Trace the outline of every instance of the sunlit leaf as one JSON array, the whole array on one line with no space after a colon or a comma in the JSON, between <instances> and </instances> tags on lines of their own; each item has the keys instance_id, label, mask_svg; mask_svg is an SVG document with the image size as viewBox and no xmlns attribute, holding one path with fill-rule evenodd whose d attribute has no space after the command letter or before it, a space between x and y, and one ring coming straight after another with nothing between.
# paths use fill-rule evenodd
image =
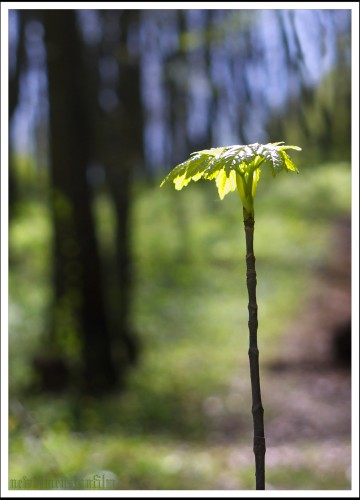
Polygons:
<instances>
[{"instance_id":1,"label":"sunlit leaf","mask_svg":"<svg viewBox=\"0 0 360 500\"><path fill-rule=\"evenodd\" d=\"M220 172L216 178L216 185L218 189L219 196L221 200L230 192L235 190L237 186L236 181L236 173L233 169L228 176L226 172L223 168Z\"/></svg>"},{"instance_id":2,"label":"sunlit leaf","mask_svg":"<svg viewBox=\"0 0 360 500\"><path fill-rule=\"evenodd\" d=\"M174 179L174 183L175 187L176 190L180 190L188 184L191 180L191 178L187 178L186 176L186 172Z\"/></svg>"},{"instance_id":3,"label":"sunlit leaf","mask_svg":"<svg viewBox=\"0 0 360 500\"><path fill-rule=\"evenodd\" d=\"M247 203L245 189L245 179L243 174L236 172L236 182L239 195L243 205L245 207Z\"/></svg>"},{"instance_id":4,"label":"sunlit leaf","mask_svg":"<svg viewBox=\"0 0 360 500\"><path fill-rule=\"evenodd\" d=\"M298 170L295 166L293 162L287 154L288 153L283 152L283 154L285 161L287 169L293 171L298 172Z\"/></svg>"},{"instance_id":5,"label":"sunlit leaf","mask_svg":"<svg viewBox=\"0 0 360 500\"><path fill-rule=\"evenodd\" d=\"M255 197L257 186L260 176L261 171L260 168L258 168L254 171L253 176L252 193L252 197L255 198Z\"/></svg>"},{"instance_id":6,"label":"sunlit leaf","mask_svg":"<svg viewBox=\"0 0 360 500\"><path fill-rule=\"evenodd\" d=\"M282 142L263 144L255 143L247 145L235 145L224 147L218 147L195 152L191 154L189 159L175 167L162 182L161 187L168 181L173 181L176 190L180 190L189 184L191 180L196 181L202 178L209 180L215 179L220 199L224 198L227 194L237 188L243 205L249 213L253 213L253 203L260 175L260 168L268 166L274 177L283 170L288 171L298 172L292 160L285 151L290 149L301 150L298 146L286 145Z\"/></svg>"}]
</instances>

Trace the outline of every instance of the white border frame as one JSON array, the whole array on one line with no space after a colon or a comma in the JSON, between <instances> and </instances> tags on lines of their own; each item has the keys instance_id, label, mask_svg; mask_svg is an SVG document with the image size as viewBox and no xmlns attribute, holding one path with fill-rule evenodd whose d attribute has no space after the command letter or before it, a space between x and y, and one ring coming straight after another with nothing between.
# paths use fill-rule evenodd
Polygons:
<instances>
[{"instance_id":1,"label":"white border frame","mask_svg":"<svg viewBox=\"0 0 360 500\"><path fill-rule=\"evenodd\" d=\"M1 457L2 461L1 478L1 495L11 498L32 497L83 497L87 498L110 497L118 498L125 497L203 497L208 498L225 497L229 498L250 497L263 497L265 493L254 491L186 491L121 490L111 491L43 490L28 491L8 489L8 337L8 168L8 78L1 78L1 235L1 395L2 422L1 431ZM359 2L326 2L325 9L352 10L352 333L353 348L352 353L352 489L337 491L320 490L316 491L266 491L266 497L273 498L305 497L342 498L359 498L359 490L359 338L359 212L359 29ZM269 9L269 4L273 9L324 9L323 2L237 2L207 2L205 8L203 3L193 2L86 2L53 2L49 3L37 2L1 2L1 75L8 75L8 10L13 9L91 9L95 8L108 9L114 8L131 9L229 9Z\"/></svg>"}]
</instances>

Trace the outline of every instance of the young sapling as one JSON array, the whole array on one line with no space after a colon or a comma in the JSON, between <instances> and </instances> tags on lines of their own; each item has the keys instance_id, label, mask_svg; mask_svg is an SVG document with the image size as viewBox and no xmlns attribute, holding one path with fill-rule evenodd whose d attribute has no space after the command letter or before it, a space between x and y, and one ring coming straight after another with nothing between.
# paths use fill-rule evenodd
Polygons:
<instances>
[{"instance_id":1,"label":"young sapling","mask_svg":"<svg viewBox=\"0 0 360 500\"><path fill-rule=\"evenodd\" d=\"M196 181L200 179L215 180L220 199L224 198L229 192L237 190L242 203L246 245L246 258L248 299L249 357L252 400L253 430L254 428L253 448L255 459L256 490L265 490L265 452L266 452L263 416L264 412L261 399L259 364L259 353L257 343L258 317L258 309L256 295L256 288L257 282L255 264L255 258L253 246L255 217L254 212L254 199L261 172L260 167L269 166L274 177L282 171L299 172L286 151L290 149L301 150L298 146L285 145L282 141L277 143L240 145L213 148L192 153L188 159L174 168L162 182L161 186L170 181L174 183L176 190L180 190L189 184L191 180Z\"/></svg>"}]
</instances>

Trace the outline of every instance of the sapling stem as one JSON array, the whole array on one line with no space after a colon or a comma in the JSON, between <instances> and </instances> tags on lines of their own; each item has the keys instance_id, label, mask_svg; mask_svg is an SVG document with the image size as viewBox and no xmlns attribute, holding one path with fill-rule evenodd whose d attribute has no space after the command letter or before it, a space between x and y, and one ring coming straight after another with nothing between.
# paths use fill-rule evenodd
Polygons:
<instances>
[{"instance_id":1,"label":"sapling stem","mask_svg":"<svg viewBox=\"0 0 360 500\"><path fill-rule=\"evenodd\" d=\"M255 256L253 247L254 243L254 199L258 182L260 177L260 167L270 167L274 177L281 171L287 171L299 172L286 152L287 149L302 150L298 146L284 145L282 141L277 143L240 145L213 148L192 153L189 159L175 167L162 182L161 186L168 181L173 181L175 189L179 190L188 185L191 180L196 181L202 179L215 180L221 200L230 192L237 190L243 206L243 213L246 242L246 254L248 302L249 319L248 323L249 331L249 358L252 396L252 409L254 434L253 443L253 448L255 459L256 490L265 490L265 454L266 450L263 419L264 411L261 400L259 362L259 354L257 342L258 317L257 313Z\"/></svg>"},{"instance_id":2,"label":"sapling stem","mask_svg":"<svg viewBox=\"0 0 360 500\"><path fill-rule=\"evenodd\" d=\"M249 330L249 349L248 353L249 357L252 398L252 408L254 435L253 442L253 448L255 459L256 490L265 490L265 454L266 448L265 444L264 425L263 417L264 411L261 399L259 364L259 352L257 344L258 315L257 311L256 288L257 282L255 264L255 258L253 246L254 238L254 217L243 208L244 220L244 225L246 241L246 248L247 286L249 302L248 304L249 318L248 324Z\"/></svg>"}]
</instances>

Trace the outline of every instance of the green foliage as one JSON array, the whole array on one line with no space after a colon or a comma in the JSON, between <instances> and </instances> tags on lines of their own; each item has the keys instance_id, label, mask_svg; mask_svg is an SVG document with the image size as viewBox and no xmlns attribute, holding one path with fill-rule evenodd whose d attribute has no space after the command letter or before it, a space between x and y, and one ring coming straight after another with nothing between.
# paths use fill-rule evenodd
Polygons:
<instances>
[{"instance_id":1,"label":"green foliage","mask_svg":"<svg viewBox=\"0 0 360 500\"><path fill-rule=\"evenodd\" d=\"M234 145L226 147L218 147L192 153L189 159L175 167L162 182L161 187L168 181L173 181L176 190L180 190L189 184L190 180L197 181L202 178L209 180L215 179L220 199L224 198L228 193L237 189L244 208L248 214L253 215L254 211L254 199L258 182L260 177L260 166L269 166L274 177L283 170L298 172L293 162L285 151L289 149L302 150L297 146L286 145L282 142L263 144L256 143L248 145Z\"/></svg>"},{"instance_id":2,"label":"green foliage","mask_svg":"<svg viewBox=\"0 0 360 500\"><path fill-rule=\"evenodd\" d=\"M117 476L116 488L120 490L163 489L186 490L251 489L253 485L253 452L248 442L250 389L248 381L247 332L239 336L239 325L246 322L246 284L237 278L245 272L245 263L237 249L241 244L244 231L234 231L238 217L236 197L229 197L223 204L203 184L174 198L170 189L163 192L138 183L134 187L131 216L134 281L131 324L140 337L143 354L139 364L129 377L127 389L122 395L102 400L65 395L54 397L37 397L23 391L31 377L31 355L41 343L46 326L46 311L52 299L49 281L51 229L48 211L38 199L26 204L10 227L11 259L9 280L10 408L9 423L10 435L9 478L62 479L81 481L86 477L110 471ZM302 309L304 297L311 286L314 268L322 266L329 251L329 229L334 218L348 214L351 207L351 170L347 163L303 169L295 184L289 176L280 176L271 190L259 190L257 236L259 277L258 298L262 324L261 355L265 371L269 362L278 359L279 342L288 333L279 327L278 317L283 317L288 325ZM332 438L327 463L323 461L322 439L311 435L308 440L296 435L282 461L271 460L271 448L267 465L267 480L274 489L345 489L351 487L347 469L337 458L339 450L346 454L350 444L346 436L335 446ZM110 200L103 195L96 206L104 252L111 253L113 220ZM266 390L266 417L279 413L275 393ZM265 378L271 387L273 374L269 369ZM279 262L279 245L285 256Z\"/></svg>"}]
</instances>

